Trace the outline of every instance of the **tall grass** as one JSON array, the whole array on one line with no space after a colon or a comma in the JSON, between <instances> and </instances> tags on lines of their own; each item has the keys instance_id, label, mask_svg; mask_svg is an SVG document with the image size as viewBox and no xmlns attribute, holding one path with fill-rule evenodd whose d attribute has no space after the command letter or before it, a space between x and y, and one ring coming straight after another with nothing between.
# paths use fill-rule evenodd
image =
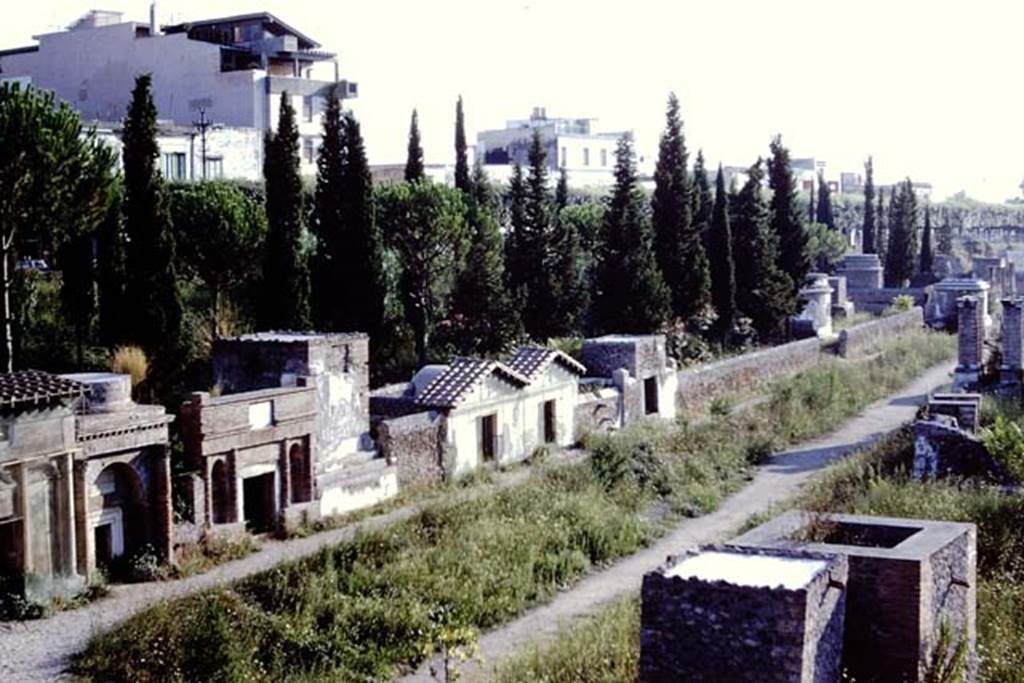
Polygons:
<instances>
[{"instance_id":1,"label":"tall grass","mask_svg":"<svg viewBox=\"0 0 1024 683\"><path fill-rule=\"evenodd\" d=\"M742 415L724 416L701 426L643 423L617 435L589 438L590 462L539 468L524 483L472 501L434 503L412 519L325 550L308 559L287 563L225 588L166 603L142 613L108 633L95 637L74 665L76 674L104 681L207 680L295 680L321 677L336 680L382 679L419 663L434 651L448 626L488 629L505 622L578 580L586 571L638 550L663 531L665 517L702 514L714 508L726 493L740 487L751 466L779 444L830 428L868 402L950 354L950 344L936 335L921 335L917 342L901 342L870 364L829 363L776 385L771 400Z\"/></svg>"}]
</instances>

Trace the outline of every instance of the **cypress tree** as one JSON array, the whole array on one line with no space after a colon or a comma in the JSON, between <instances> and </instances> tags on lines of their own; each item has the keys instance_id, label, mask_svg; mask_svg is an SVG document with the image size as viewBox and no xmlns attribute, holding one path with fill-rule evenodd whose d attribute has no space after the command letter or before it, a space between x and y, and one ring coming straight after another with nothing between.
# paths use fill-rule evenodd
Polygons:
<instances>
[{"instance_id":1,"label":"cypress tree","mask_svg":"<svg viewBox=\"0 0 1024 683\"><path fill-rule=\"evenodd\" d=\"M889 234L889 245L886 256L885 269L885 279L887 287L902 287L914 277L919 257L918 253L916 229L916 199L914 195L911 181L908 179L894 187L890 201Z\"/></svg>"},{"instance_id":2,"label":"cypress tree","mask_svg":"<svg viewBox=\"0 0 1024 683\"><path fill-rule=\"evenodd\" d=\"M497 202L489 180L478 161L470 185L472 192L467 198L467 220L471 243L465 266L459 274L453 295L452 312L456 333L452 338L460 353L471 355L494 355L510 347L522 334L522 325L513 300L505 287L504 257L502 251L502 238L497 218Z\"/></svg>"},{"instance_id":3,"label":"cypress tree","mask_svg":"<svg viewBox=\"0 0 1024 683\"><path fill-rule=\"evenodd\" d=\"M268 329L304 330L310 327L310 312L309 299L310 289L308 263L303 243L304 238L302 183L300 174L299 137L294 112L287 93L282 93L277 132L266 134L264 162L265 200L268 229L265 250L263 293L260 302L259 318L262 325Z\"/></svg>"},{"instance_id":4,"label":"cypress tree","mask_svg":"<svg viewBox=\"0 0 1024 683\"><path fill-rule=\"evenodd\" d=\"M808 222L812 223L816 222L816 216L815 214L816 204L814 187L814 183L812 182L810 187L808 207Z\"/></svg>"},{"instance_id":5,"label":"cypress tree","mask_svg":"<svg viewBox=\"0 0 1024 683\"><path fill-rule=\"evenodd\" d=\"M525 240L526 222L525 210L526 202L526 187L521 166L518 162L513 165L509 189L509 222L505 244L506 279L509 290L520 300L525 298L525 292L528 264L524 263L524 251L523 244Z\"/></svg>"},{"instance_id":6,"label":"cypress tree","mask_svg":"<svg viewBox=\"0 0 1024 683\"><path fill-rule=\"evenodd\" d=\"M551 262L550 266L552 291L554 303L549 332L553 336L564 336L580 331L582 315L587 306L589 295L587 284L586 260L583 253L582 238L574 221L563 219L562 212L568 207L568 190L567 171L563 165L560 171L555 193L554 214L550 243Z\"/></svg>"},{"instance_id":7,"label":"cypress tree","mask_svg":"<svg viewBox=\"0 0 1024 683\"><path fill-rule=\"evenodd\" d=\"M711 279L711 300L717 314L716 328L719 336L722 340L726 339L736 322L736 285L735 270L732 251L732 233L729 221L729 206L723 171L720 164L716 179L716 190L711 222L707 234Z\"/></svg>"},{"instance_id":8,"label":"cypress tree","mask_svg":"<svg viewBox=\"0 0 1024 683\"><path fill-rule=\"evenodd\" d=\"M796 288L802 284L812 265L808 249L808 234L801 218L801 212L798 204L796 187L791 167L789 151L781 142L781 136L777 136L772 140L770 148L772 155L768 162L769 187L772 191L770 206L772 228L778 240L778 267L788 275Z\"/></svg>"},{"instance_id":9,"label":"cypress tree","mask_svg":"<svg viewBox=\"0 0 1024 683\"><path fill-rule=\"evenodd\" d=\"M461 94L458 98L456 108L455 141L456 160L455 165L455 187L468 195L471 191L471 181L467 155L467 148L464 124L463 102Z\"/></svg>"},{"instance_id":10,"label":"cypress tree","mask_svg":"<svg viewBox=\"0 0 1024 683\"><path fill-rule=\"evenodd\" d=\"M832 230L836 228L831 201L831 196L830 189L824 178L824 173L819 171L818 179L819 183L818 190L818 196L816 214L816 221L825 225Z\"/></svg>"},{"instance_id":11,"label":"cypress tree","mask_svg":"<svg viewBox=\"0 0 1024 683\"><path fill-rule=\"evenodd\" d=\"M943 213L943 222L938 231L938 236L937 247L938 253L945 255L952 255L953 251L953 229L949 219L948 213L944 208Z\"/></svg>"},{"instance_id":12,"label":"cypress tree","mask_svg":"<svg viewBox=\"0 0 1024 683\"><path fill-rule=\"evenodd\" d=\"M563 164L559 170L559 174L555 192L553 212L555 222L560 220L561 211L567 207L569 202L569 196L567 171Z\"/></svg>"},{"instance_id":13,"label":"cypress tree","mask_svg":"<svg viewBox=\"0 0 1024 683\"><path fill-rule=\"evenodd\" d=\"M699 149L695 162L693 171L692 214L692 220L701 237L710 265L711 257L711 250L708 240L708 234L711 226L713 209L716 199L712 196L703 153Z\"/></svg>"},{"instance_id":14,"label":"cypress tree","mask_svg":"<svg viewBox=\"0 0 1024 683\"><path fill-rule=\"evenodd\" d=\"M84 348L91 335L96 314L96 272L94 256L94 237L89 234L71 236L60 248L61 284L60 297L62 310L66 319L71 322L75 335L75 361L78 367L84 366Z\"/></svg>"},{"instance_id":15,"label":"cypress tree","mask_svg":"<svg viewBox=\"0 0 1024 683\"><path fill-rule=\"evenodd\" d=\"M691 190L688 177L688 160L677 98L673 92L669 97L666 115L666 126L660 141L659 154L654 174L655 187L652 202L652 220L656 258L666 283L672 292L672 305L675 316L685 320L700 311L710 300L710 289L707 258L699 231L692 222Z\"/></svg>"},{"instance_id":16,"label":"cypress tree","mask_svg":"<svg viewBox=\"0 0 1024 683\"><path fill-rule=\"evenodd\" d=\"M923 275L928 275L932 274L934 262L932 244L932 231L930 205L926 205L925 209L924 222L918 271Z\"/></svg>"},{"instance_id":17,"label":"cypress tree","mask_svg":"<svg viewBox=\"0 0 1024 683\"><path fill-rule=\"evenodd\" d=\"M770 211L763 197L761 185L764 173L760 158L748 171L748 179L733 201L731 222L734 263L741 265L735 270L736 284L736 302L740 311L751 319L754 328L762 340L781 338L785 333L787 317L795 312L797 307L796 288L788 275L778 267L778 238L770 223Z\"/></svg>"},{"instance_id":18,"label":"cypress tree","mask_svg":"<svg viewBox=\"0 0 1024 683\"><path fill-rule=\"evenodd\" d=\"M864 214L862 240L862 254L877 253L874 196L875 191L873 179L873 160L870 156L865 164L864 209Z\"/></svg>"},{"instance_id":19,"label":"cypress tree","mask_svg":"<svg viewBox=\"0 0 1024 683\"><path fill-rule=\"evenodd\" d=\"M407 159L404 173L404 177L407 182L415 182L424 178L424 160L418 123L418 113L416 109L413 109L411 117L408 139L407 155Z\"/></svg>"},{"instance_id":20,"label":"cypress tree","mask_svg":"<svg viewBox=\"0 0 1024 683\"><path fill-rule=\"evenodd\" d=\"M119 180L112 189L110 205L104 219L98 227L96 237L99 333L99 340L102 345L111 348L122 344L128 340L125 317L126 244L123 220L123 183Z\"/></svg>"},{"instance_id":21,"label":"cypress tree","mask_svg":"<svg viewBox=\"0 0 1024 683\"><path fill-rule=\"evenodd\" d=\"M340 331L336 314L342 302L337 293L343 290L343 280L347 275L341 271L338 260L347 246L344 242L342 208L342 177L346 161L346 148L341 105L336 88L332 87L329 91L322 119L322 140L317 161L317 172L311 228L318 241L318 250L313 264L313 274L316 285L314 289L313 311L316 328L325 331Z\"/></svg>"},{"instance_id":22,"label":"cypress tree","mask_svg":"<svg viewBox=\"0 0 1024 683\"><path fill-rule=\"evenodd\" d=\"M554 286L551 268L551 199L548 192L548 175L545 151L539 132L534 130L528 156L529 168L526 183L524 214L524 229L519 239L526 297L523 312L523 322L527 333L534 339L545 340L552 334Z\"/></svg>"},{"instance_id":23,"label":"cypress tree","mask_svg":"<svg viewBox=\"0 0 1024 683\"><path fill-rule=\"evenodd\" d=\"M162 179L156 167L159 151L156 139L157 129L157 111L151 95L151 75L144 74L137 77L124 124L123 142L125 231L128 239L125 295L127 308L131 315L130 338L149 352L162 357L175 351L180 340L182 306L177 287L175 267L175 247Z\"/></svg>"},{"instance_id":24,"label":"cypress tree","mask_svg":"<svg viewBox=\"0 0 1024 683\"><path fill-rule=\"evenodd\" d=\"M595 272L595 294L593 309L595 325L600 332L649 333L662 327L671 316L671 292L662 277L653 253L651 229L644 205L645 200L638 186L635 156L631 136L627 134L620 138L616 151L615 184L605 215Z\"/></svg>"},{"instance_id":25,"label":"cypress tree","mask_svg":"<svg viewBox=\"0 0 1024 683\"><path fill-rule=\"evenodd\" d=\"M878 194L875 214L876 228L875 246L881 262L884 265L888 248L888 223L884 206L884 188L878 188Z\"/></svg>"}]
</instances>

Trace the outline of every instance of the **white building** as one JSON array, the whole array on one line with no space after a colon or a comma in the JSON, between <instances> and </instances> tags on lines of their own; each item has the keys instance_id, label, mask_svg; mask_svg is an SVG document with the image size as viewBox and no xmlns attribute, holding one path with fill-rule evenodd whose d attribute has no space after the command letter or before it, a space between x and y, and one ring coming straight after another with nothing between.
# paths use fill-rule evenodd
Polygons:
<instances>
[{"instance_id":1,"label":"white building","mask_svg":"<svg viewBox=\"0 0 1024 683\"><path fill-rule=\"evenodd\" d=\"M594 119L547 118L545 108L534 108L530 119L508 121L504 129L486 130L478 133L476 155L492 178L501 181L507 180L516 161L525 168L528 164L528 154L534 131L539 132L547 155L547 166L553 173L562 167L566 168L570 184L578 187L611 185L614 181L615 153L617 142L624 132L597 133L592 130ZM639 165L643 173L646 163L644 159Z\"/></svg>"},{"instance_id":2,"label":"white building","mask_svg":"<svg viewBox=\"0 0 1024 683\"><path fill-rule=\"evenodd\" d=\"M417 403L425 408L442 411L447 415L446 439L453 457L452 470L455 475L469 473L485 462L505 464L524 460L538 447L548 444L561 447L571 445L574 440L575 407L578 401L579 379L585 372L584 366L558 350L523 346L507 364L496 361L457 357L449 366L426 366L413 380Z\"/></svg>"},{"instance_id":3,"label":"white building","mask_svg":"<svg viewBox=\"0 0 1024 683\"><path fill-rule=\"evenodd\" d=\"M184 128L193 128L201 113L214 124L235 129L256 129L261 146L262 132L276 127L281 93L287 93L296 110L301 141L302 173L314 174L324 98L337 82L340 96L351 99L357 95L357 84L339 80L336 55L318 50L320 44L266 12L183 23L158 29L153 15L149 24L125 21L119 12L91 11L64 31L36 35L37 45L0 51L0 78L14 80L50 90L77 109L86 121L119 121L125 115L137 75L152 73L153 95L160 119Z\"/></svg>"}]
</instances>

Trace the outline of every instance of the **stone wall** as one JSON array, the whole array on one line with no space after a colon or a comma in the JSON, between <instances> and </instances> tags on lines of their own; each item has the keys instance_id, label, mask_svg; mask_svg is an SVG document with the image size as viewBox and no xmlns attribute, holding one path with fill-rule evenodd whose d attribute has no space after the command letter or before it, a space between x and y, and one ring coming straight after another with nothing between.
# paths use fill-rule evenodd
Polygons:
<instances>
[{"instance_id":1,"label":"stone wall","mask_svg":"<svg viewBox=\"0 0 1024 683\"><path fill-rule=\"evenodd\" d=\"M753 555L824 561L824 568L808 583L798 588L737 585L724 580L709 580L668 575L670 568L683 558L670 558L668 566L645 575L642 586L640 682L695 681L821 682L839 680L848 565L845 557L799 551L731 548L727 546L709 546L687 556L708 550L735 554L740 561Z\"/></svg>"},{"instance_id":2,"label":"stone wall","mask_svg":"<svg viewBox=\"0 0 1024 683\"><path fill-rule=\"evenodd\" d=\"M981 440L964 430L957 427L952 417L944 415L935 415L931 419L918 421L914 425L914 451L913 474L916 479L935 479L949 477L984 477L999 483L1013 483L1013 479L1005 468L991 457Z\"/></svg>"},{"instance_id":3,"label":"stone wall","mask_svg":"<svg viewBox=\"0 0 1024 683\"><path fill-rule=\"evenodd\" d=\"M398 483L401 488L416 484L431 484L441 482L446 474L444 451L446 420L443 413L426 411L393 418L383 419L376 426L377 443L381 453L390 462L397 466Z\"/></svg>"},{"instance_id":4,"label":"stone wall","mask_svg":"<svg viewBox=\"0 0 1024 683\"><path fill-rule=\"evenodd\" d=\"M885 343L910 331L924 327L923 308L915 307L908 311L874 320L867 321L842 330L839 334L839 339L837 351L840 356L847 357L871 353L879 350Z\"/></svg>"},{"instance_id":5,"label":"stone wall","mask_svg":"<svg viewBox=\"0 0 1024 683\"><path fill-rule=\"evenodd\" d=\"M892 300L898 296L913 296L915 306L924 306L927 299L927 293L925 288L875 288L869 289L855 288L850 281L847 292L849 299L854 302L857 310L878 314L892 305Z\"/></svg>"},{"instance_id":6,"label":"stone wall","mask_svg":"<svg viewBox=\"0 0 1024 683\"><path fill-rule=\"evenodd\" d=\"M749 391L766 381L811 367L819 362L823 356L820 339L813 338L793 342L682 370L678 374L678 404L684 410L699 410L705 407L718 396Z\"/></svg>"},{"instance_id":7,"label":"stone wall","mask_svg":"<svg viewBox=\"0 0 1024 683\"><path fill-rule=\"evenodd\" d=\"M579 441L585 435L589 433L606 433L618 429L621 425L620 402L620 393L610 388L603 388L592 394L581 394L580 400L575 407L574 421L575 429L575 440Z\"/></svg>"}]
</instances>

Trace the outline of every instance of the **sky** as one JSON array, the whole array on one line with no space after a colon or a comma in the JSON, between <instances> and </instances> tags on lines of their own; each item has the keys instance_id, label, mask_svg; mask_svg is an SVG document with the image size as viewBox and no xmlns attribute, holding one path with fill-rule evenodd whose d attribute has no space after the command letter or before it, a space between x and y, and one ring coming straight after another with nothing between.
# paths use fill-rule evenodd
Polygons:
<instances>
[{"instance_id":1,"label":"sky","mask_svg":"<svg viewBox=\"0 0 1024 683\"><path fill-rule=\"evenodd\" d=\"M633 130L641 153L653 153L663 126L666 96L674 90L681 102L688 148L702 149L710 162L745 166L766 153L771 137L778 132L795 157L826 159L830 177L842 171L861 171L864 158L873 155L877 182L886 183L906 177L933 184L937 199L962 190L979 199L998 201L1019 195L1024 172L1024 91L1019 86L1021 30L1024 25L1024 3L1019 0L918 0L837 2L833 0L627 0L349 0L345 2L289 0L164 0L156 7L160 23L268 10L339 55L342 77L359 83L359 99L352 104L362 124L371 163L403 162L411 109L418 108L426 162L452 162L454 107L458 94L464 98L469 139L479 130L504 127L506 119L526 118L534 106L545 106L549 116L597 118L597 130ZM31 44L31 35L61 29L92 8L124 11L129 19L148 21L148 0L38 0L6 6L0 29L0 49Z\"/></svg>"}]
</instances>

